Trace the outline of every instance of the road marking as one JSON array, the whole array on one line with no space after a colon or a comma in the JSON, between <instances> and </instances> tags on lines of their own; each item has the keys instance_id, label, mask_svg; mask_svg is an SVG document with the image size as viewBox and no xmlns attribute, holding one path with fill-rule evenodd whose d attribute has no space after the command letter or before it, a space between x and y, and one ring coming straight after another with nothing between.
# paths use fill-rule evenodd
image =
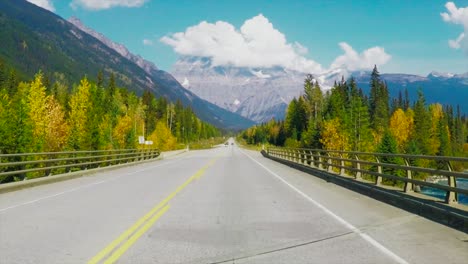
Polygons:
<instances>
[{"instance_id":1,"label":"road marking","mask_svg":"<svg viewBox=\"0 0 468 264\"><path fill-rule=\"evenodd\" d=\"M128 173L123 174L119 176L115 176L110 179L91 183L60 192L52 195L46 196L29 201L14 205L4 208L0 209L0 213L15 208L31 204L44 200L63 195L69 193L73 192L90 187L104 183L110 182L118 179L122 177L131 175L147 170L171 164L176 162L180 160L175 160L173 161L167 162L162 164L158 164L158 165L142 169Z\"/></svg>"},{"instance_id":2,"label":"road marking","mask_svg":"<svg viewBox=\"0 0 468 264\"><path fill-rule=\"evenodd\" d=\"M310 202L324 211L353 232L357 234L366 241L398 263L403 264L408 264L408 262L402 258L397 255L393 252L356 227L349 223L345 220L331 211L320 203L316 201L293 185L285 180L280 176L256 160L246 153L240 149L240 153L241 152L272 175L279 180Z\"/></svg>"},{"instance_id":3,"label":"road marking","mask_svg":"<svg viewBox=\"0 0 468 264\"><path fill-rule=\"evenodd\" d=\"M111 264L117 261L135 242L152 226L153 226L156 221L169 209L169 205L167 205L164 207L154 216L140 229L134 234L119 248L103 263L107 264Z\"/></svg>"},{"instance_id":4,"label":"road marking","mask_svg":"<svg viewBox=\"0 0 468 264\"><path fill-rule=\"evenodd\" d=\"M117 238L91 259L88 262L88 264L95 264L100 262L104 258L114 251L110 257L103 262L106 263L113 263L119 259L138 239L148 229L153 225L155 221L161 217L169 208L168 203L172 199L188 185L193 181L200 178L206 171L210 167L214 164L219 157L217 157L210 160L207 165L206 165L201 168L181 185L176 188L176 190L169 194L164 200L159 203L133 225L125 231Z\"/></svg>"}]
</instances>

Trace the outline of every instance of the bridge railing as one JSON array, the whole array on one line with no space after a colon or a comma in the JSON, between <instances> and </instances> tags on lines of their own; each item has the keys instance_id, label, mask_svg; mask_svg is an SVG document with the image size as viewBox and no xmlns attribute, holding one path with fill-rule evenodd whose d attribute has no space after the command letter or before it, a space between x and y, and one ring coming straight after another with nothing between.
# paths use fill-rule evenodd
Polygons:
<instances>
[{"instance_id":1,"label":"bridge railing","mask_svg":"<svg viewBox=\"0 0 468 264\"><path fill-rule=\"evenodd\" d=\"M122 149L120 150L107 150L85 151L46 152L40 153L1 154L0 155L0 183L36 178L58 174L94 168L110 166L122 163L127 163L156 158L160 155L159 149Z\"/></svg>"},{"instance_id":2,"label":"bridge railing","mask_svg":"<svg viewBox=\"0 0 468 264\"><path fill-rule=\"evenodd\" d=\"M457 187L456 179L461 178L468 179L468 173L454 170L454 163L457 167L468 168L468 158L459 157L395 154L343 151L339 151L316 149L286 148L269 147L266 151L270 156L318 169L345 176L350 176L357 180L361 180L365 178L368 180L373 180L376 185L381 185L383 180L397 186L402 184L403 192L409 192L414 191L415 187L425 186L435 188L446 192L445 199L445 203L456 203L458 200L458 194L463 194L468 195L468 189L461 188ZM439 184L437 180L432 182L423 179L428 176L437 179L447 179L447 185Z\"/></svg>"}]
</instances>

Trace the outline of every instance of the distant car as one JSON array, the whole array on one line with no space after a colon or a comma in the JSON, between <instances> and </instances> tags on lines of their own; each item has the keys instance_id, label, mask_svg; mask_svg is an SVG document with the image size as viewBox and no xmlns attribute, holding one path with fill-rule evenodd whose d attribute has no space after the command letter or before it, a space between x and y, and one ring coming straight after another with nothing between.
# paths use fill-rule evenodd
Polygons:
<instances>
[{"instance_id":1,"label":"distant car","mask_svg":"<svg viewBox=\"0 0 468 264\"><path fill-rule=\"evenodd\" d=\"M224 145L227 146L230 144L227 142L226 141Z\"/></svg>"},{"instance_id":2,"label":"distant car","mask_svg":"<svg viewBox=\"0 0 468 264\"><path fill-rule=\"evenodd\" d=\"M232 145L234 145L233 141L231 144Z\"/></svg>"}]
</instances>

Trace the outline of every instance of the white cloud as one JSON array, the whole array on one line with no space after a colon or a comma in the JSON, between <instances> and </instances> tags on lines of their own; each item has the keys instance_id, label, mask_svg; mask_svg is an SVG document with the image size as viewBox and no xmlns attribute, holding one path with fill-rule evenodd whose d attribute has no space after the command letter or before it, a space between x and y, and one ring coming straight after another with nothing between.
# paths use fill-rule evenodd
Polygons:
<instances>
[{"instance_id":1,"label":"white cloud","mask_svg":"<svg viewBox=\"0 0 468 264\"><path fill-rule=\"evenodd\" d=\"M304 56L309 53L307 48L297 42L289 43L283 33L274 28L272 23L264 15L260 14L250 19L246 20L240 29L236 29L232 24L222 21L211 23L204 21L181 32L162 37L159 41L172 47L177 54L191 56L210 57L213 66L224 65L231 65L241 67L268 67L279 66L289 69L307 73L320 73L326 71L322 65ZM355 70L372 68L374 64L380 65L386 63L391 57L380 47L374 47L357 54L352 47L345 43L339 43L346 54L338 57L332 64L332 68L343 66Z\"/></svg>"},{"instance_id":2,"label":"white cloud","mask_svg":"<svg viewBox=\"0 0 468 264\"><path fill-rule=\"evenodd\" d=\"M303 46L298 43L292 44L288 43L284 34L274 28L267 18L260 14L244 22L239 30L229 23L221 21L214 23L202 22L198 25L187 28L185 32L180 32L161 38L161 42L173 47L174 51L182 55L186 55L208 57L212 59L213 66L222 65L232 65L242 67L264 67L281 66L290 69L307 72L320 72L322 69L321 65L300 55L304 52Z\"/></svg>"},{"instance_id":3,"label":"white cloud","mask_svg":"<svg viewBox=\"0 0 468 264\"><path fill-rule=\"evenodd\" d=\"M348 44L345 42L338 43L345 54L341 55L334 60L330 68L338 68L343 66L352 71L356 70L367 69L372 69L374 65L382 65L387 63L391 58L391 56L385 52L384 48L376 46L368 49L359 54Z\"/></svg>"},{"instance_id":4,"label":"white cloud","mask_svg":"<svg viewBox=\"0 0 468 264\"><path fill-rule=\"evenodd\" d=\"M52 12L55 12L55 8L52 2L52 0L26 0L38 6L48 10Z\"/></svg>"},{"instance_id":5,"label":"white cloud","mask_svg":"<svg viewBox=\"0 0 468 264\"><path fill-rule=\"evenodd\" d=\"M143 45L148 46L152 46L153 45L153 41L149 39L143 39Z\"/></svg>"},{"instance_id":6,"label":"white cloud","mask_svg":"<svg viewBox=\"0 0 468 264\"><path fill-rule=\"evenodd\" d=\"M459 35L457 39L453 40L449 40L448 43L451 48L458 49L463 49L468 55L468 38L465 37L468 35L468 6L463 8L463 7L458 8L453 2L447 2L445 6L448 12L441 13L441 16L444 21L448 23L451 23L463 26L464 31Z\"/></svg>"},{"instance_id":7,"label":"white cloud","mask_svg":"<svg viewBox=\"0 0 468 264\"><path fill-rule=\"evenodd\" d=\"M294 48L297 53L301 55L305 55L309 52L308 51L307 47L304 46L298 42L295 42L293 45Z\"/></svg>"},{"instance_id":8,"label":"white cloud","mask_svg":"<svg viewBox=\"0 0 468 264\"><path fill-rule=\"evenodd\" d=\"M448 43L451 48L456 49L460 49L461 45L461 43L464 39L465 38L465 34L463 33L462 32L456 40L449 40Z\"/></svg>"},{"instance_id":9,"label":"white cloud","mask_svg":"<svg viewBox=\"0 0 468 264\"><path fill-rule=\"evenodd\" d=\"M92 10L98 10L107 9L115 7L139 7L149 1L150 0L73 0L70 5L73 8L81 7L85 9Z\"/></svg>"}]
</instances>

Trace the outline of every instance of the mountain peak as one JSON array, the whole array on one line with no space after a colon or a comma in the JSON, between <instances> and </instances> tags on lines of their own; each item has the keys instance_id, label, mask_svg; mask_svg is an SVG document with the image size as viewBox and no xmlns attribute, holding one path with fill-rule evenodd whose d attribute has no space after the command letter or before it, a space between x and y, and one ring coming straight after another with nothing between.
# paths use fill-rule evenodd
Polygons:
<instances>
[{"instance_id":1,"label":"mountain peak","mask_svg":"<svg viewBox=\"0 0 468 264\"><path fill-rule=\"evenodd\" d=\"M157 71L158 69L155 64L144 59L140 56L132 53L123 45L115 42L111 40L102 34L86 26L79 18L73 16L68 19L68 21L82 31L92 36L97 39L108 47L114 50L122 56L135 63L147 73L150 74L154 71Z\"/></svg>"},{"instance_id":2,"label":"mountain peak","mask_svg":"<svg viewBox=\"0 0 468 264\"><path fill-rule=\"evenodd\" d=\"M431 78L431 77L436 78L451 78L455 76L455 74L451 73L441 72L433 71L426 77Z\"/></svg>"}]
</instances>

